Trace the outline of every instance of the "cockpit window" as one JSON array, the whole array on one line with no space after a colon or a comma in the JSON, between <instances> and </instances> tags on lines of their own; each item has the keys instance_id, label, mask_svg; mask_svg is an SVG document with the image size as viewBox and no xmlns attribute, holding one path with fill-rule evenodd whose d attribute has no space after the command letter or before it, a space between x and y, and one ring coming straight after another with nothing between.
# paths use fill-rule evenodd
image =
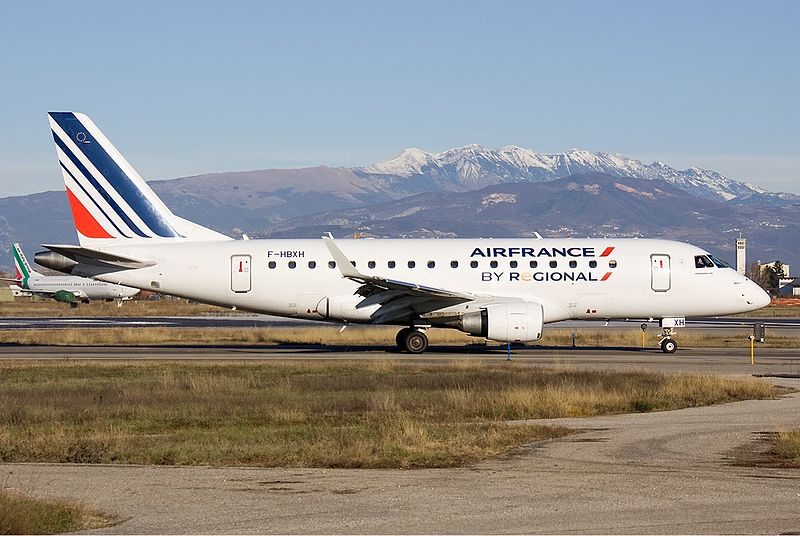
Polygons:
<instances>
[{"instance_id":1,"label":"cockpit window","mask_svg":"<svg viewBox=\"0 0 800 536\"><path fill-rule=\"evenodd\" d=\"M731 265L724 261L712 255L707 256L710 258L715 265L719 268L731 268Z\"/></svg>"},{"instance_id":2,"label":"cockpit window","mask_svg":"<svg viewBox=\"0 0 800 536\"><path fill-rule=\"evenodd\" d=\"M695 268L714 268L715 264L708 255L696 255L695 258Z\"/></svg>"}]
</instances>

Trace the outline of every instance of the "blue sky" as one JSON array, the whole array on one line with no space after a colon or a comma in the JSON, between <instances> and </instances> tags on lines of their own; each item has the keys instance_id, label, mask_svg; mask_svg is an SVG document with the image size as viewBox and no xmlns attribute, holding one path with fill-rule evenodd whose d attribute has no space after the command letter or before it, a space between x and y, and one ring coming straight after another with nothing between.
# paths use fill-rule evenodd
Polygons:
<instances>
[{"instance_id":1,"label":"blue sky","mask_svg":"<svg viewBox=\"0 0 800 536\"><path fill-rule=\"evenodd\" d=\"M795 25L800 18L800 2L736 2L732 1L398 2L99 2L89 0L78 2L15 2L4 5L0 28L4 39L0 85L5 140L0 146L0 196L63 188L45 115L50 109L87 112L146 179L179 177L207 172L318 165L364 165L399 154L406 146L436 151L472 143L495 147L511 144L556 153L573 148L619 153L649 161L659 159L675 167L701 166L775 190L800 192L800 39Z\"/></svg>"}]
</instances>

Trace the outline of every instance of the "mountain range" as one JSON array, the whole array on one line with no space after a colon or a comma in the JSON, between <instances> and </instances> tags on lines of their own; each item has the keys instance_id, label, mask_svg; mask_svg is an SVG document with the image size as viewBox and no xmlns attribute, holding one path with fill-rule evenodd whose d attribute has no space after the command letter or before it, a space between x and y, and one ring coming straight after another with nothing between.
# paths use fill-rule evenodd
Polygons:
<instances>
[{"instance_id":1,"label":"mountain range","mask_svg":"<svg viewBox=\"0 0 800 536\"><path fill-rule=\"evenodd\" d=\"M155 191L176 214L232 236L271 237L316 237L328 230L339 236L365 235L374 236L532 236L536 232L546 236L640 236L674 238L694 243L732 261L734 239L741 233L749 239L749 258L800 263L800 245L794 237L800 236L800 195L773 193L701 168L678 170L659 162L648 164L619 155L575 150L557 154L544 154L513 146L491 149L470 145L437 153L408 148L400 156L368 166L352 168L319 167L299 169L218 173L149 182ZM40 243L76 243L66 197L62 190L0 199L0 250L9 251L14 240L31 252L40 250ZM0 267L11 267L10 254L0 258Z\"/></svg>"},{"instance_id":2,"label":"mountain range","mask_svg":"<svg viewBox=\"0 0 800 536\"><path fill-rule=\"evenodd\" d=\"M706 199L726 201L743 196L768 193L751 184L730 179L716 172L693 167L685 170L677 170L661 162L649 164L619 155L574 149L565 153L545 154L514 146L508 146L497 149L488 149L478 145L468 145L438 153L431 153L416 149L407 149L398 157L369 166L353 169L355 173L381 188L409 194L432 190L457 191L468 191L496 184L520 182L543 182L581 173L598 172L617 177L629 177L651 180L663 180L695 196Z\"/></svg>"}]
</instances>

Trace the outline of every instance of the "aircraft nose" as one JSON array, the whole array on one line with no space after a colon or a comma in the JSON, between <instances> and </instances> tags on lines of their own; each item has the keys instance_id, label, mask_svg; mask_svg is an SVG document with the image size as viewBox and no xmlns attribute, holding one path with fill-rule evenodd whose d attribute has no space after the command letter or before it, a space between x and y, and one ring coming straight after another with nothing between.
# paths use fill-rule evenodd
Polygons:
<instances>
[{"instance_id":1,"label":"aircraft nose","mask_svg":"<svg viewBox=\"0 0 800 536\"><path fill-rule=\"evenodd\" d=\"M768 293L764 291L761 287L751 281L747 294L747 302L757 308L761 308L770 305L771 299Z\"/></svg>"}]
</instances>

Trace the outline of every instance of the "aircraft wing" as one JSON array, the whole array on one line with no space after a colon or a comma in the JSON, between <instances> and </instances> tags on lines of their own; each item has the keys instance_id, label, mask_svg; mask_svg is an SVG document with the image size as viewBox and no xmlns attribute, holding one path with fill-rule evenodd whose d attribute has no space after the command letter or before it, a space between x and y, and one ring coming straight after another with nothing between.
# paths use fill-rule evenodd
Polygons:
<instances>
[{"instance_id":1,"label":"aircraft wing","mask_svg":"<svg viewBox=\"0 0 800 536\"><path fill-rule=\"evenodd\" d=\"M363 284L355 293L365 297L356 307L362 308L377 304L382 305L373 315L373 322L384 323L403 318L421 310L432 310L470 301L478 298L474 294L454 291L376 276L361 274L330 236L322 236L323 240L344 277Z\"/></svg>"}]
</instances>

